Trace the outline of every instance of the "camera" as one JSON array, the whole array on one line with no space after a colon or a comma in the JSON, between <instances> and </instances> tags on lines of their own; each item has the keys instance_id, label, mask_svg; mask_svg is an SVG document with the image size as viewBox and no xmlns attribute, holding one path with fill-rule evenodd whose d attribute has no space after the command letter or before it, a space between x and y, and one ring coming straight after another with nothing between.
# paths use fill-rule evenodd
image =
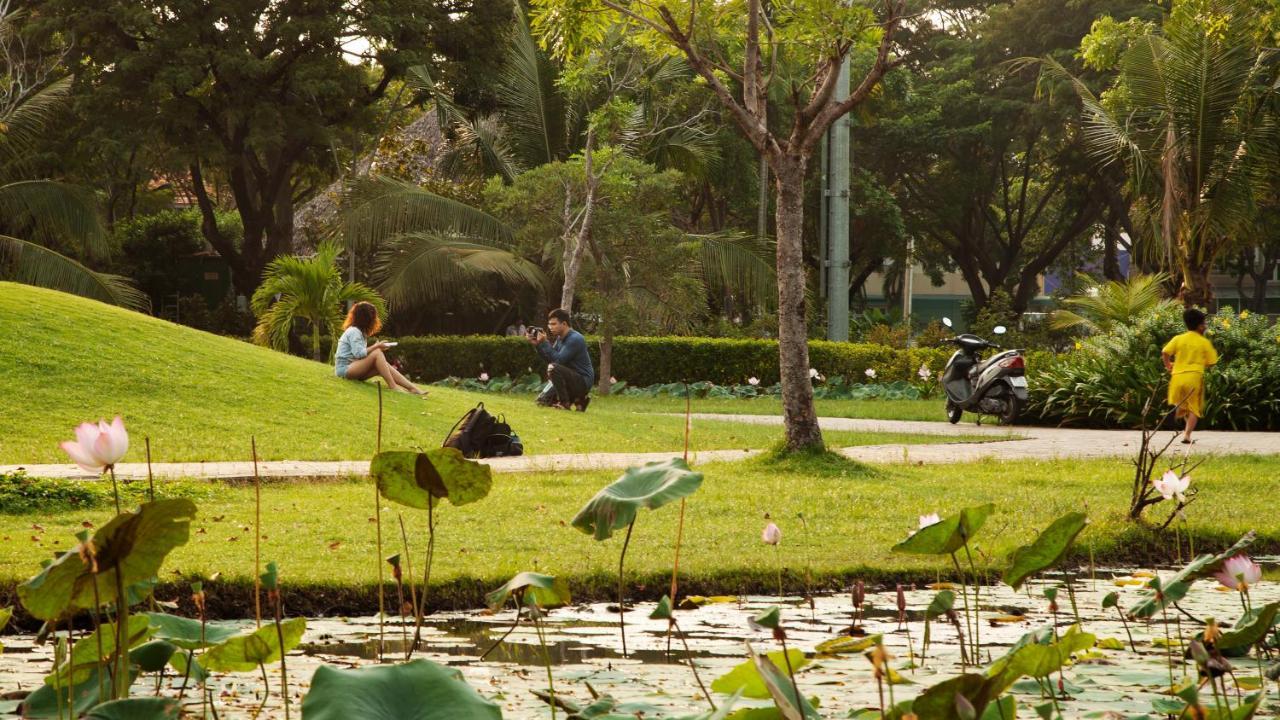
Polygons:
<instances>
[{"instance_id":1,"label":"camera","mask_svg":"<svg viewBox=\"0 0 1280 720\"><path fill-rule=\"evenodd\" d=\"M527 328L526 333L529 337L534 337L540 333L546 333L542 328L532 326Z\"/></svg>"}]
</instances>

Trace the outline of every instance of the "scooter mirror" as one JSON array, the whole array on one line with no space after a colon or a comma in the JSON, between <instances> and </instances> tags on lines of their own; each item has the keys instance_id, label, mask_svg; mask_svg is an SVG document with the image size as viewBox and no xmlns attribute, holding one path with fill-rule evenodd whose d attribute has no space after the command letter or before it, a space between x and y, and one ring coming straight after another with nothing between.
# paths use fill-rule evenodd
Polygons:
<instances>
[{"instance_id":1,"label":"scooter mirror","mask_svg":"<svg viewBox=\"0 0 1280 720\"><path fill-rule=\"evenodd\" d=\"M949 317L943 317L942 322L945 326L949 328L953 327L953 323Z\"/></svg>"},{"instance_id":2,"label":"scooter mirror","mask_svg":"<svg viewBox=\"0 0 1280 720\"><path fill-rule=\"evenodd\" d=\"M1007 328L1004 326L995 326L992 331L997 335L1002 335L1007 332Z\"/></svg>"}]
</instances>

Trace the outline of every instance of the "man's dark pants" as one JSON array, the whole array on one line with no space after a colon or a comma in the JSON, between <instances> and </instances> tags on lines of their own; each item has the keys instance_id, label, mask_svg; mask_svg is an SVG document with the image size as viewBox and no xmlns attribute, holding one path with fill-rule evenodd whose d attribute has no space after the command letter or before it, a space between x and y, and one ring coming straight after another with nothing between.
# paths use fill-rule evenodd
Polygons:
<instances>
[{"instance_id":1,"label":"man's dark pants","mask_svg":"<svg viewBox=\"0 0 1280 720\"><path fill-rule=\"evenodd\" d=\"M587 396L590 390L590 386L585 377L579 373L565 366L553 363L549 365L548 376L552 386L543 392L537 399L537 404L547 406L557 403L567 407Z\"/></svg>"}]
</instances>

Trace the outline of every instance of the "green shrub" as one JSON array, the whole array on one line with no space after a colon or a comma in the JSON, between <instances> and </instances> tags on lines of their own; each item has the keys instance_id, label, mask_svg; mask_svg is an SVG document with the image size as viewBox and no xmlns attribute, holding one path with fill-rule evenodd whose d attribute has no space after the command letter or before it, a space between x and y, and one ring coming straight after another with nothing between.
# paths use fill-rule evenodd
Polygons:
<instances>
[{"instance_id":1,"label":"green shrub","mask_svg":"<svg viewBox=\"0 0 1280 720\"><path fill-rule=\"evenodd\" d=\"M0 514L44 514L111 506L115 503L110 480L69 480L32 477L20 470L13 473L0 473ZM157 486L157 497L203 500L212 497L214 491L208 483L165 482ZM147 500L147 483L137 481L119 484L122 505L133 507Z\"/></svg>"},{"instance_id":2,"label":"green shrub","mask_svg":"<svg viewBox=\"0 0 1280 720\"><path fill-rule=\"evenodd\" d=\"M1179 307L1169 307L1111 331L1079 342L1074 349L1031 375L1031 411L1043 421L1061 424L1135 427L1141 423L1143 407L1149 398L1156 397L1152 412L1169 410L1165 398L1169 378L1160 361L1161 348L1171 337L1185 330ZM1229 307L1210 317L1207 336L1220 352L1220 364L1207 373L1207 394L1204 420L1212 427L1245 430L1278 429L1280 423L1280 330L1269 326L1265 316L1234 313Z\"/></svg>"},{"instance_id":3,"label":"green shrub","mask_svg":"<svg viewBox=\"0 0 1280 720\"><path fill-rule=\"evenodd\" d=\"M779 382L777 342L769 340L681 337L616 337L613 356L613 377L639 387L665 383L706 381L718 385L738 385L755 376L765 387ZM524 338L491 336L403 337L394 354L402 360L411 377L428 383L449 378L474 378L480 375L520 377L539 373L544 363ZM947 348L915 348L899 350L880 345L810 341L810 366L829 378L840 376L855 382L866 382L865 369L875 368L878 381L913 381L920 366L925 363L935 375L940 373L951 351ZM592 358L599 363L599 340L588 338Z\"/></svg>"}]
</instances>

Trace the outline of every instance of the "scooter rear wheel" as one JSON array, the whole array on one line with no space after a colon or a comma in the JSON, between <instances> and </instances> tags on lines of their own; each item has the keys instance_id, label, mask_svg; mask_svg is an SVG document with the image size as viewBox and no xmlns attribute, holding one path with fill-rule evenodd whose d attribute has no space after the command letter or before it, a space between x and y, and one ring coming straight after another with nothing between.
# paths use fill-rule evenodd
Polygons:
<instances>
[{"instance_id":1,"label":"scooter rear wheel","mask_svg":"<svg viewBox=\"0 0 1280 720\"><path fill-rule=\"evenodd\" d=\"M962 418L963 414L963 410L948 398L946 405L947 420L952 424L958 424Z\"/></svg>"},{"instance_id":2,"label":"scooter rear wheel","mask_svg":"<svg viewBox=\"0 0 1280 720\"><path fill-rule=\"evenodd\" d=\"M1012 425L1016 423L1022 409L1022 402L1015 396L1011 396L1006 399L1004 411L999 417L1000 424L1005 425Z\"/></svg>"}]
</instances>

